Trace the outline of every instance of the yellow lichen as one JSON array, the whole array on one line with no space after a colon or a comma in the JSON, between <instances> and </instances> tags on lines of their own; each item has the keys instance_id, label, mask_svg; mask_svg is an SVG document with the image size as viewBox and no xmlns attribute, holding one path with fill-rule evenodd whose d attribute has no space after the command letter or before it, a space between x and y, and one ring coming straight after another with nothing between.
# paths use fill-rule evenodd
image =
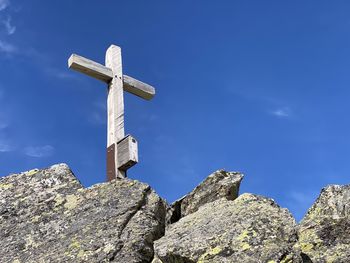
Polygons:
<instances>
[{"instance_id":1,"label":"yellow lichen","mask_svg":"<svg viewBox=\"0 0 350 263\"><path fill-rule=\"evenodd\" d=\"M222 250L223 249L217 246L215 247L210 249L210 250L203 254L201 256L198 260L197 263L204 263L206 259L210 256L213 256L219 254Z\"/></svg>"},{"instance_id":2,"label":"yellow lichen","mask_svg":"<svg viewBox=\"0 0 350 263\"><path fill-rule=\"evenodd\" d=\"M72 194L73 195L67 195L66 198L66 203L64 205L65 208L69 210L71 210L75 208L79 203L78 197L77 196Z\"/></svg>"},{"instance_id":3,"label":"yellow lichen","mask_svg":"<svg viewBox=\"0 0 350 263\"><path fill-rule=\"evenodd\" d=\"M222 250L220 247L217 247L213 248L210 252L211 255L215 255L219 254Z\"/></svg>"},{"instance_id":4,"label":"yellow lichen","mask_svg":"<svg viewBox=\"0 0 350 263\"><path fill-rule=\"evenodd\" d=\"M257 234L253 229L247 228L249 229L245 229L237 238L240 242L240 244L242 251L244 251L250 249L251 247L249 243L250 238L252 237L256 237L257 235Z\"/></svg>"},{"instance_id":5,"label":"yellow lichen","mask_svg":"<svg viewBox=\"0 0 350 263\"><path fill-rule=\"evenodd\" d=\"M252 247L247 243L243 242L241 245L242 251L244 251L249 249Z\"/></svg>"},{"instance_id":6,"label":"yellow lichen","mask_svg":"<svg viewBox=\"0 0 350 263\"><path fill-rule=\"evenodd\" d=\"M293 260L292 256L288 255L288 256L283 259L282 259L280 263L292 263L293 261Z\"/></svg>"},{"instance_id":7,"label":"yellow lichen","mask_svg":"<svg viewBox=\"0 0 350 263\"><path fill-rule=\"evenodd\" d=\"M26 240L25 249L27 250L29 248L34 248L38 247L38 244L36 244L32 236L30 235L28 235L25 240Z\"/></svg>"},{"instance_id":8,"label":"yellow lichen","mask_svg":"<svg viewBox=\"0 0 350 263\"><path fill-rule=\"evenodd\" d=\"M39 222L40 216L34 216L31 221L34 223L35 223Z\"/></svg>"},{"instance_id":9,"label":"yellow lichen","mask_svg":"<svg viewBox=\"0 0 350 263\"><path fill-rule=\"evenodd\" d=\"M61 205L64 201L65 199L59 194L55 197L54 202L55 200L55 205L56 207Z\"/></svg>"},{"instance_id":10,"label":"yellow lichen","mask_svg":"<svg viewBox=\"0 0 350 263\"><path fill-rule=\"evenodd\" d=\"M84 258L85 257L85 253L84 250L79 250L78 255L77 253L77 258Z\"/></svg>"},{"instance_id":11,"label":"yellow lichen","mask_svg":"<svg viewBox=\"0 0 350 263\"><path fill-rule=\"evenodd\" d=\"M15 186L11 183L7 184L0 184L0 189L2 189L6 190L14 187Z\"/></svg>"},{"instance_id":12,"label":"yellow lichen","mask_svg":"<svg viewBox=\"0 0 350 263\"><path fill-rule=\"evenodd\" d=\"M307 252L311 250L313 250L311 249L315 246L313 244L309 243L300 243L300 247L303 252Z\"/></svg>"},{"instance_id":13,"label":"yellow lichen","mask_svg":"<svg viewBox=\"0 0 350 263\"><path fill-rule=\"evenodd\" d=\"M24 173L27 174L25 175L31 176L35 174L40 170L38 169L33 169Z\"/></svg>"},{"instance_id":14,"label":"yellow lichen","mask_svg":"<svg viewBox=\"0 0 350 263\"><path fill-rule=\"evenodd\" d=\"M70 245L69 248L72 250L76 249L80 249L81 246L79 242L74 239Z\"/></svg>"},{"instance_id":15,"label":"yellow lichen","mask_svg":"<svg viewBox=\"0 0 350 263\"><path fill-rule=\"evenodd\" d=\"M13 261L11 262L13 263L21 263L20 260L16 259Z\"/></svg>"},{"instance_id":16,"label":"yellow lichen","mask_svg":"<svg viewBox=\"0 0 350 263\"><path fill-rule=\"evenodd\" d=\"M274 260L270 260L266 263L276 263L276 261Z\"/></svg>"},{"instance_id":17,"label":"yellow lichen","mask_svg":"<svg viewBox=\"0 0 350 263\"><path fill-rule=\"evenodd\" d=\"M244 230L238 237L237 239L241 241L245 240L245 239L249 238L249 231L248 230Z\"/></svg>"},{"instance_id":18,"label":"yellow lichen","mask_svg":"<svg viewBox=\"0 0 350 263\"><path fill-rule=\"evenodd\" d=\"M303 229L299 231L299 246L302 251L307 251L312 249L313 248L322 246L323 242L319 237L316 232L312 229Z\"/></svg>"},{"instance_id":19,"label":"yellow lichen","mask_svg":"<svg viewBox=\"0 0 350 263\"><path fill-rule=\"evenodd\" d=\"M115 248L112 244L108 243L104 248L103 251L108 254L109 253L115 249Z\"/></svg>"}]
</instances>

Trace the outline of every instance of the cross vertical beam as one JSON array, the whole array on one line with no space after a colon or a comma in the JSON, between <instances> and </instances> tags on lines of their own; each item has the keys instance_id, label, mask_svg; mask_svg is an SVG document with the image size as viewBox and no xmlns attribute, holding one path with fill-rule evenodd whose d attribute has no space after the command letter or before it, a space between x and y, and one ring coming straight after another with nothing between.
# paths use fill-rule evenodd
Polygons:
<instances>
[{"instance_id":1,"label":"cross vertical beam","mask_svg":"<svg viewBox=\"0 0 350 263\"><path fill-rule=\"evenodd\" d=\"M108 68L112 69L113 73L113 78L109 83L108 87L107 108L107 154L113 154L115 158L109 158L107 155L107 177L109 181L112 178L122 178L126 177L125 171L120 170L116 168L118 164L118 150L117 143L124 138L125 134L124 129L124 110L123 87L122 59L121 54L121 48L112 44L107 50L106 55L105 63ZM111 150L114 149L114 152Z\"/></svg>"}]
</instances>

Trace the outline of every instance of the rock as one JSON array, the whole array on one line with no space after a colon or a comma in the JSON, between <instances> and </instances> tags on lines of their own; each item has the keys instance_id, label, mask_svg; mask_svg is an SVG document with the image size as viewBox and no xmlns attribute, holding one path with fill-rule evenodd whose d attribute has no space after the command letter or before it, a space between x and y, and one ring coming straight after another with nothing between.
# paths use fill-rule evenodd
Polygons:
<instances>
[{"instance_id":1,"label":"rock","mask_svg":"<svg viewBox=\"0 0 350 263\"><path fill-rule=\"evenodd\" d=\"M164 235L166 206L164 202L148 185L129 179L119 180L101 184L85 189L74 176L67 165L61 164L42 170L33 170L25 173L11 175L0 179L0 248L1 262L129 262L150 262L153 258L153 241Z\"/></svg>"},{"instance_id":2,"label":"rock","mask_svg":"<svg viewBox=\"0 0 350 263\"><path fill-rule=\"evenodd\" d=\"M155 242L155 257L152 263L192 263L196 262L201 263L208 262L217 263L224 262L255 263L262 262L303 262L298 253L293 248L297 240L296 224L294 219L287 209L280 208L272 199L250 194L243 194L233 201L228 201L225 197L201 206L197 211L182 218L177 222L169 226L166 232L165 236Z\"/></svg>"},{"instance_id":3,"label":"rock","mask_svg":"<svg viewBox=\"0 0 350 263\"><path fill-rule=\"evenodd\" d=\"M238 172L229 172L222 170L220 170L210 175L191 192L185 196L178 200L173 203L168 213L168 224L176 222L181 218L190 214L197 211L201 206L207 203L212 202L221 198L225 198L228 200L233 200L237 198L239 191L240 184L243 178L242 174Z\"/></svg>"},{"instance_id":4,"label":"rock","mask_svg":"<svg viewBox=\"0 0 350 263\"><path fill-rule=\"evenodd\" d=\"M309 210L299 225L298 229L299 237L299 242L297 246L300 247L304 257L310 258L313 262L327 262L342 263L349 262L350 258L350 185L343 186L333 185L322 189L320 196Z\"/></svg>"},{"instance_id":5,"label":"rock","mask_svg":"<svg viewBox=\"0 0 350 263\"><path fill-rule=\"evenodd\" d=\"M122 179L95 185L89 188L84 188L65 163L40 170L36 169L22 173L0 178L0 261L5 263L64 262L190 263L218 263L222 262L257 263L313 263L319 262L348 263L350 255L350 185L342 186L335 185L324 188L319 197L298 226L288 210L280 207L271 199L251 194L238 195L242 174L234 172L218 171L207 178L189 194L175 202L170 209L164 201L147 185L134 180ZM171 224L165 229L166 221Z\"/></svg>"}]
</instances>

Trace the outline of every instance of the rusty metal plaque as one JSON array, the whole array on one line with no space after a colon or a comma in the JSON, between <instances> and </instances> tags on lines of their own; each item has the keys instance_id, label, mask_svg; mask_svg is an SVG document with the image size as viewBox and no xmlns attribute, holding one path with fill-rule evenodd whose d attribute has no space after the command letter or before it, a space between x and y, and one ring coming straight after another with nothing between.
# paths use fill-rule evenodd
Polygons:
<instances>
[{"instance_id":1,"label":"rusty metal plaque","mask_svg":"<svg viewBox=\"0 0 350 263\"><path fill-rule=\"evenodd\" d=\"M110 181L116 178L116 173L115 156L115 144L111 144L107 149L107 181Z\"/></svg>"}]
</instances>

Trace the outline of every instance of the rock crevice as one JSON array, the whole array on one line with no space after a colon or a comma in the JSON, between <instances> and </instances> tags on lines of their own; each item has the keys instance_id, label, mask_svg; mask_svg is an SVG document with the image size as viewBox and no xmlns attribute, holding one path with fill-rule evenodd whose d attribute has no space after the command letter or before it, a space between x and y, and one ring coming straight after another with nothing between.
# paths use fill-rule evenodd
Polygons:
<instances>
[{"instance_id":1,"label":"rock crevice","mask_svg":"<svg viewBox=\"0 0 350 263\"><path fill-rule=\"evenodd\" d=\"M187 195L169 205L153 191L149 185L128 179L122 179L83 188L65 163L40 170L36 169L22 173L0 178L0 248L1 262L21 263L42 262L101 262L160 263L225 263L229 262L256 263L264 262L271 263L316 263L320 262L347 263L350 257L350 186L331 185L323 189L319 197L298 225L288 210L279 206L274 200L262 196L246 193L239 195L239 189L243 174L236 172L218 171L209 176Z\"/></svg>"}]
</instances>

